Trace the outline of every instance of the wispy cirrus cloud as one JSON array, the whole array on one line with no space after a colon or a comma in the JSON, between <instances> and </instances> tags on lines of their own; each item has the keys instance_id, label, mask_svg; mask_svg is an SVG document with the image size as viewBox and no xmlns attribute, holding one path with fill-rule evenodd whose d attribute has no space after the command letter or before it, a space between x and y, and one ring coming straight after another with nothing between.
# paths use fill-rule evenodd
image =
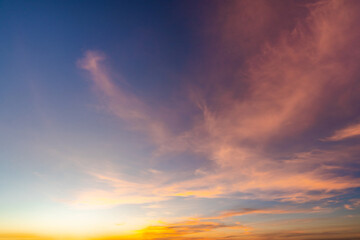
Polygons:
<instances>
[{"instance_id":1,"label":"wispy cirrus cloud","mask_svg":"<svg viewBox=\"0 0 360 240\"><path fill-rule=\"evenodd\" d=\"M346 127L336 131L335 132L332 136L325 138L324 141L339 141L350 138L355 137L360 135L360 123L355 123L357 124L350 125Z\"/></svg>"},{"instance_id":2,"label":"wispy cirrus cloud","mask_svg":"<svg viewBox=\"0 0 360 240\"><path fill-rule=\"evenodd\" d=\"M232 78L234 88L230 86L215 96L216 104L210 104L215 99L202 99L207 106L204 112L204 120L207 132L214 137L231 140L250 140L259 143L276 138L294 135L309 128L325 115L322 109L331 106L336 106L349 103L339 101L339 89L345 89L350 86L360 88L354 73L358 70L355 63L359 58L359 53L353 51L353 47L359 36L352 31L352 27L356 25L358 20L356 12L353 8L359 7L345 1L328 1L319 3L310 7L309 16L295 26L292 30L283 32L275 43L262 45L262 53L250 57L246 67L240 65L238 71L243 74ZM332 111L341 111L341 109L334 107ZM211 71L221 71L222 69L215 68ZM233 29L237 27L238 23L234 23ZM218 85L223 85L219 80ZM236 84L240 85L236 89Z\"/></svg>"},{"instance_id":3,"label":"wispy cirrus cloud","mask_svg":"<svg viewBox=\"0 0 360 240\"><path fill-rule=\"evenodd\" d=\"M154 224L138 231L144 238L151 239L217 239L228 235L228 239L243 237L253 239L250 237L260 237L256 235L252 235L252 231L257 231L253 227L242 224L240 222L236 221L229 222L228 220L234 217L253 214L284 214L307 213L314 213L320 211L317 209L292 209L270 208L264 209L245 208L241 209L221 212L217 215L204 217L190 217L185 220L172 223L160 222L158 224ZM229 229L233 235L228 234ZM206 237L202 234L207 234L207 237ZM299 233L297 237L301 236Z\"/></svg>"},{"instance_id":4,"label":"wispy cirrus cloud","mask_svg":"<svg viewBox=\"0 0 360 240\"><path fill-rule=\"evenodd\" d=\"M167 139L167 130L161 121L156 118L156 114L139 98L130 92L125 90L115 83L109 70L105 67L104 62L107 59L104 53L97 51L87 51L82 59L78 61L78 65L89 72L94 86L103 102L104 106L108 111L127 123L129 128L147 133L155 142L160 143Z\"/></svg>"},{"instance_id":5,"label":"wispy cirrus cloud","mask_svg":"<svg viewBox=\"0 0 360 240\"><path fill-rule=\"evenodd\" d=\"M253 208L243 208L235 210L224 211L217 215L213 216L196 218L197 219L206 220L223 219L240 216L254 214L286 214L307 213L315 213L317 212L327 210L325 209L312 208L306 209L295 209L287 208L281 207L283 208L265 208L261 209Z\"/></svg>"},{"instance_id":6,"label":"wispy cirrus cloud","mask_svg":"<svg viewBox=\"0 0 360 240\"><path fill-rule=\"evenodd\" d=\"M150 181L135 182L115 177L111 175L107 175L96 173L90 173L94 178L96 182L105 183L109 187L107 190L102 188L88 188L80 191L70 200L63 200L63 202L67 203L76 208L83 209L88 209L109 208L123 204L141 204L154 202L167 200L172 195L168 192L164 193L159 192L159 186L157 186L158 182Z\"/></svg>"},{"instance_id":7,"label":"wispy cirrus cloud","mask_svg":"<svg viewBox=\"0 0 360 240\"><path fill-rule=\"evenodd\" d=\"M356 91L360 89L360 84L357 77L360 54L354 47L360 39L360 35L352 30L358 25L359 17L357 13L360 7L356 1L321 1L314 4L304 5L305 13L270 39L266 39L267 20L256 18L249 22L254 28L242 27L240 31L254 30L251 34L258 38L255 45L259 50L247 52L245 62L233 67L233 77L224 74L225 70L219 67L208 68L208 76L213 76L210 81L214 88L197 88L191 89L193 104L199 108L201 115L186 116L192 119L193 125L179 135L171 135L167 129L168 123L156 114L156 107L147 105L131 92L119 87L104 66L104 55L89 50L80 62L80 66L91 74L94 85L104 99L105 104L110 112L126 122L132 129L147 133L158 147L157 154L187 153L205 158L208 165L193 170L187 179L176 178L171 174L165 174L163 179L140 179L135 183L131 181L111 180L110 176L96 177L112 186L111 190L93 190L80 192L75 202L85 202L89 199L96 199L96 196L106 196L100 201L111 206L128 202L139 203L166 200L175 196L206 198L228 197L236 193L243 193L244 197L298 202L316 201L345 193L349 189L360 187L358 178L348 166L356 162L356 156L360 150L359 146L343 147L322 146L288 151L273 150L274 143L287 147L287 143L297 139L304 141L320 139L319 135L309 133L333 115L345 115L349 118L358 114L351 104L360 99ZM228 33L237 28L246 20L232 21L234 16L229 16L219 25L219 33ZM354 125L338 131L327 140L336 141L357 135L358 126ZM273 7L264 1L259 1L259 11L263 11L269 21L275 16ZM214 53L220 63L224 58L236 59L237 54L243 54L240 50L218 54ZM252 3L243 2L232 7L239 8L254 9ZM232 45L239 43L222 38L220 42ZM97 204L97 200L89 200L89 204ZM305 139L305 134L312 135ZM208 84L200 81L204 85Z\"/></svg>"},{"instance_id":8,"label":"wispy cirrus cloud","mask_svg":"<svg viewBox=\"0 0 360 240\"><path fill-rule=\"evenodd\" d=\"M308 15L295 22L292 29L281 32L276 40L271 43L263 43L261 52L248 58L246 64L239 64L239 68L234 71L234 77L230 78L219 68L209 69L209 76L213 75L226 78L228 82L215 81L211 83L221 89L211 95L213 99L209 99L207 90L195 97L203 112L203 119L193 129L194 134L189 137L195 152L201 152L218 165L216 172L205 177L202 182L223 183L224 189L249 193L272 192L268 196L276 196L275 192L283 192L279 199L301 201L331 196L335 191L342 192L350 188L358 187L356 175L346 176L337 173L334 168L346 170L349 161L355 162L359 146L353 146L351 151L347 153L348 149L332 149L326 146L322 150L315 147L304 152L293 151L281 157L281 151L270 153L274 142L286 146L288 139L301 138L336 113L356 117L357 109L351 107L355 102L360 100L355 91L347 91L351 88L359 90L358 69L355 63L359 61L360 53L353 48L360 39L359 34L353 31L359 20L358 14L359 6L355 1L321 1L307 6ZM239 22L226 22L226 32L231 28L236 30ZM310 191L323 192L323 195L309 196ZM232 51L229 55L237 55L238 51ZM316 134L312 134L313 139L319 139ZM272 7L265 5L266 12ZM226 58L220 54L219 60ZM219 34L223 30L221 24Z\"/></svg>"},{"instance_id":9,"label":"wispy cirrus cloud","mask_svg":"<svg viewBox=\"0 0 360 240\"><path fill-rule=\"evenodd\" d=\"M234 229L238 229L238 231L243 231L248 229L239 223L233 224L226 224L217 222L209 221L188 220L181 222L169 224L164 223L160 225L149 226L143 229L139 230L144 239L176 239L187 238L187 235L196 234L213 231L214 230L226 228Z\"/></svg>"},{"instance_id":10,"label":"wispy cirrus cloud","mask_svg":"<svg viewBox=\"0 0 360 240\"><path fill-rule=\"evenodd\" d=\"M174 181L172 174L160 173L148 175L131 180L124 176L118 176L113 173L89 173L96 181L106 185L106 188L89 188L78 191L76 195L65 202L77 208L107 208L122 204L142 204L169 200L177 197L200 198L215 198L230 197L238 193L242 194L235 199L252 199L274 200L282 202L294 202L301 203L320 200L344 194L350 189L359 187L359 180L353 175L357 172L346 165L353 163L354 157L359 151L351 148L345 148L338 151L317 151L298 153L292 158L276 162L272 159L262 159L252 158L246 159L242 164L228 166L219 168L215 171L204 171L199 174L195 172L195 177ZM338 171L346 171L348 175L339 175ZM236 153L228 158L236 158ZM339 159L347 159L347 161L339 162ZM257 213L266 213L266 209ZM273 208L268 214L274 212ZM248 161L254 161L251 165ZM277 214L281 214L282 209Z\"/></svg>"}]
</instances>

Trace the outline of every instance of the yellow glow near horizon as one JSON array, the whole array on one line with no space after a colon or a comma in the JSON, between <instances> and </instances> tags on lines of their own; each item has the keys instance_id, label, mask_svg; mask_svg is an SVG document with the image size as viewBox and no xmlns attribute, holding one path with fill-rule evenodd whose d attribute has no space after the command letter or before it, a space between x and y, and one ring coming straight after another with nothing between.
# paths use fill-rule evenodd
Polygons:
<instances>
[{"instance_id":1,"label":"yellow glow near horizon","mask_svg":"<svg viewBox=\"0 0 360 240\"><path fill-rule=\"evenodd\" d=\"M150 223L147 219L139 219L135 217L123 219L108 212L99 210L93 210L73 209L59 205L58 207L47 208L46 210L38 212L25 219L18 221L10 221L0 227L0 233L2 232L4 236L19 236L14 239L22 239L22 235L30 237L35 236L36 240L40 236L46 236L58 239L89 239L95 236L129 236L135 234L138 229L142 229ZM3 239L2 235L0 235L0 239ZM18 232L20 228L22 232ZM13 239L9 237L5 237L6 238Z\"/></svg>"}]
</instances>

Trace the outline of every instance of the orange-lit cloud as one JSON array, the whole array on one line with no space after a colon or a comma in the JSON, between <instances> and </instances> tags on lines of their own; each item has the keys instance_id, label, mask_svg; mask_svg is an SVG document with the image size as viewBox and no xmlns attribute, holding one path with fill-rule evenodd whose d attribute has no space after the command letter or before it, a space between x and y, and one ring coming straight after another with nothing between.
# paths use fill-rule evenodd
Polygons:
<instances>
[{"instance_id":1,"label":"orange-lit cloud","mask_svg":"<svg viewBox=\"0 0 360 240\"><path fill-rule=\"evenodd\" d=\"M347 148L319 152L315 149L302 153L295 153L286 160L279 160L271 156L266 152L273 142L286 144L287 138L298 136L316 126L330 114L323 109L341 114L348 112L349 116L356 114L355 109L351 109L351 104L355 99L360 100L354 90L352 97L343 97L347 88L360 89L356 75L357 67L355 63L360 60L360 54L352 48L360 39L359 35L353 31L359 20L357 12L359 6L355 2L345 1L324 1L308 6L309 12L308 17L297 23L293 29L282 32L274 43L263 45L261 52L249 58L245 67L240 65L236 76L226 89L221 81L216 82L221 90L218 94L211 94L215 99L206 99L207 93L196 96L196 100L203 112L203 118L187 136L193 151L202 153L215 162L219 167L215 173L209 173L200 180L189 182L189 186L204 186L204 182L210 185L221 185L224 192L238 191L254 193L265 197L256 190L272 192L267 196L294 201L304 201L332 197L335 191L341 191L359 186L358 179L351 176L338 176L333 173L334 168L344 169L347 161L355 161L350 155L359 151L359 146L354 147L349 153ZM222 79L222 68L209 69L209 73ZM243 23L239 22L226 22L228 28L236 28ZM310 191L319 191L323 193L316 196L306 193ZM283 190L283 195L277 196L272 191ZM266 13L270 5L265 5ZM258 24L254 18L254 25ZM354 126L352 133L356 130Z\"/></svg>"},{"instance_id":2,"label":"orange-lit cloud","mask_svg":"<svg viewBox=\"0 0 360 240\"><path fill-rule=\"evenodd\" d=\"M285 209L275 208L263 209L247 208L243 208L243 209L227 211L222 212L219 214L214 216L197 218L196 219L206 220L223 219L239 216L251 214L282 214L307 213L314 213L319 211L323 211L326 209L311 208L313 209Z\"/></svg>"},{"instance_id":3,"label":"orange-lit cloud","mask_svg":"<svg viewBox=\"0 0 360 240\"><path fill-rule=\"evenodd\" d=\"M268 21L275 21L277 10L265 1L260 1L256 4L244 1L239 4L229 3L229 9L233 8L220 25L221 44L236 45L231 34L232 29L246 33L250 31L256 40L245 45L255 49L246 53L246 62L233 67L234 74L230 81L222 82L227 76L221 67L209 68L208 75L217 77L210 80L215 90L208 95L209 88L198 90L191 89L191 96L202 115L191 116L193 125L187 130L177 135L171 135L165 126L171 125L164 119L159 119L156 107L148 106L131 92L119 87L103 64L104 55L89 51L79 65L90 72L95 86L104 98L108 109L134 129L149 133L157 147L156 156L170 154L176 152L185 152L206 158L209 164L203 168L195 169L191 178L173 181L173 175L164 173L163 179L140 180L136 182L120 180L99 172L97 179L106 181L113 188L109 190L90 189L79 193L74 201L75 204L104 205L111 206L124 203L141 203L165 200L175 196L206 198L226 197L239 192L245 194L244 198L256 198L283 201L306 202L332 197L360 186L358 179L353 174L345 175L335 173L346 169L348 164L354 161L354 156L360 151L360 147L317 148L294 151L283 156L269 151L274 143L286 145L288 139L292 140L303 137L308 132L321 125L322 121L335 114L351 117L356 114L351 106L352 101L360 100L355 90L360 87L356 75L360 54L353 48L360 40L360 36L352 30L358 25L358 15L359 5L353 1L321 1L315 4L304 5L304 15L266 41ZM358 124L338 131L329 140L340 140L358 134ZM235 59L243 50L214 54L221 63L224 58ZM263 14L264 18L252 17L250 9L256 9ZM236 18L237 10L245 12L244 18ZM347 96L349 87L354 90ZM319 135L310 140L320 139ZM208 83L199 81L204 85ZM248 25L244 24L245 18Z\"/></svg>"},{"instance_id":4,"label":"orange-lit cloud","mask_svg":"<svg viewBox=\"0 0 360 240\"><path fill-rule=\"evenodd\" d=\"M345 208L349 210L353 210L359 207L360 205L360 199L351 199L348 204L345 204L344 207Z\"/></svg>"},{"instance_id":5,"label":"orange-lit cloud","mask_svg":"<svg viewBox=\"0 0 360 240\"><path fill-rule=\"evenodd\" d=\"M240 232L247 231L248 228L239 224L226 224L217 222L209 221L190 220L181 222L169 224L164 223L160 225L149 226L143 229L139 230L139 232L142 236L143 239L178 239L187 238L190 234L190 239L194 239L191 236L192 234L196 234L213 231L213 230L227 228L236 229ZM198 239L204 239L203 237Z\"/></svg>"},{"instance_id":6,"label":"orange-lit cloud","mask_svg":"<svg viewBox=\"0 0 360 240\"><path fill-rule=\"evenodd\" d=\"M200 123L207 127L206 131L215 138L231 141L238 140L249 140L261 143L280 137L290 136L308 128L314 123L320 114L324 114L321 109L330 105L346 104L337 100L338 89L347 86L358 87L357 78L352 75L357 69L356 65L343 62L344 57L349 62L356 62L359 58L358 53L352 53L352 47L357 39L354 35L351 27L357 24L357 13L352 9L353 5L345 1L326 1L311 7L309 16L305 21L300 23L290 32L283 32L275 44L264 45L261 53L250 58L246 69L239 69L244 75L233 79L234 82L245 82L240 88L247 88L245 93L239 89L225 89L219 96L215 96L217 101L217 107L208 106L204 111L204 123ZM242 23L234 22L232 27L236 29ZM253 24L257 24L255 19ZM208 99L204 99L205 104Z\"/></svg>"},{"instance_id":7,"label":"orange-lit cloud","mask_svg":"<svg viewBox=\"0 0 360 240\"><path fill-rule=\"evenodd\" d=\"M324 139L326 141L338 141L349 138L353 137L358 136L360 135L360 123L358 123L346 127L342 129L336 131L333 135L329 137Z\"/></svg>"},{"instance_id":8,"label":"orange-lit cloud","mask_svg":"<svg viewBox=\"0 0 360 240\"><path fill-rule=\"evenodd\" d=\"M256 235L252 234L254 227L246 226L238 222L228 223L225 222L226 219L247 214L274 214L305 213L316 212L319 210L313 209L249 209L243 209L230 211L226 211L214 216L202 217L192 217L186 220L173 223L160 222L157 224L151 225L138 231L138 232L143 239L215 239L219 239L219 236L225 237L230 234L229 230L230 228L234 238L257 239Z\"/></svg>"}]
</instances>

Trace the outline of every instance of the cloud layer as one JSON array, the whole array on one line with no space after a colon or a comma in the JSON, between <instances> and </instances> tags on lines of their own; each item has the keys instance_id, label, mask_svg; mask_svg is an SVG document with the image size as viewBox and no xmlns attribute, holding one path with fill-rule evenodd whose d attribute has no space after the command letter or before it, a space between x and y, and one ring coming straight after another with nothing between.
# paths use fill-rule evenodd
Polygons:
<instances>
[{"instance_id":1,"label":"cloud layer","mask_svg":"<svg viewBox=\"0 0 360 240\"><path fill-rule=\"evenodd\" d=\"M355 122L359 114L360 88L358 63L360 59L358 44L360 40L360 32L355 30L360 22L360 4L356 1L338 1L295 2L270 4L266 1L244 1L224 3L215 16L213 42L208 45L211 59L195 66L208 71L199 70L203 75L189 85L189 109L197 108L192 115L182 116L173 109L169 110L178 120L171 123L168 118L163 118L162 107L150 105L122 86L105 67L105 54L89 50L79 62L80 67L89 72L94 86L104 106L109 112L123 121L128 128L148 136L154 149L149 159L160 158L164 161L174 155L205 159L204 163L194 166L184 177L157 168L149 178L149 169L139 169L146 173L134 180L120 174L100 172L91 174L96 182L101 181L109 186L110 190L91 188L79 192L69 203L76 205L111 207L121 204L142 204L169 200L179 197L204 199L209 198L258 199L264 201L303 203L321 201L346 194L360 187L358 159L360 146L356 140L348 144L333 144L360 135L360 124ZM150 226L142 231L147 239L179 239L185 235L222 228L245 228L241 225L206 222L204 218L161 226ZM270 213L281 214L290 212L283 210L250 210L237 212L230 211L209 219L213 220L253 213L266 214ZM171 127L186 120L192 122L185 131L175 134ZM282 236L275 235L280 239L308 237L297 232ZM290 12L299 9L296 17L278 16L279 12L283 13L287 8ZM357 204L353 203L344 205L346 209L353 210ZM250 239L269 239L273 237L258 236Z\"/></svg>"}]
</instances>

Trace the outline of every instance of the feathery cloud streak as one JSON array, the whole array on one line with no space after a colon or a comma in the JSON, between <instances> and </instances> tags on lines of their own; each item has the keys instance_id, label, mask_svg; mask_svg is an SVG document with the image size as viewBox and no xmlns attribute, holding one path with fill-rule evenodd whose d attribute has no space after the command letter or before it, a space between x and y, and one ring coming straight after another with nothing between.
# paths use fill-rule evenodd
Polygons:
<instances>
[{"instance_id":1,"label":"feathery cloud streak","mask_svg":"<svg viewBox=\"0 0 360 240\"><path fill-rule=\"evenodd\" d=\"M169 184L171 176L165 177L163 182L152 183L150 187L145 187L141 194L154 196L149 199L166 199L173 196L217 197L240 192L261 198L300 202L331 197L360 186L358 179L354 174L346 175L338 174L338 171L347 171L347 166L356 161L355 157L360 150L358 146L333 149L326 147L322 149L314 148L304 152L293 152L282 157L280 152L273 155L269 154L273 142L285 144L288 138L293 138L313 129L327 119L329 113L323 110L341 113L344 106L352 115L356 114L351 108L351 103L360 97L347 98L344 91L350 87L359 89L356 64L360 59L360 54L352 48L360 37L353 29L358 23L358 4L351 1L327 1L309 5L308 16L297 22L292 30L282 32L273 44L263 42L262 51L250 57L245 67L241 65L238 70L242 75L235 75L228 88L222 87L222 92L213 94L215 99L202 98L203 94L193 97L204 114L201 121L198 116L191 116L195 123L192 128L177 136L170 136L164 126L168 124L155 116L156 109L146 105L134 95L120 88L115 84L102 64L105 56L89 50L81 62L82 67L90 72L95 85L105 97L107 106L111 112L128 123L132 128L149 134L157 145L166 152L181 151L203 156L217 165L215 170L193 169L194 177ZM357 134L357 125L336 132L329 140L343 139ZM237 28L241 22L227 22L227 28ZM240 84L246 91L240 91L240 96L235 93L240 88L231 88ZM221 77L221 69L214 68L210 73L220 71L214 75ZM116 194L117 190L109 194L114 198L125 199ZM108 196L107 192L99 195ZM93 196L88 193L83 196ZM256 22L260 25L265 22ZM115 183L115 189L119 189ZM142 202L148 201L143 198Z\"/></svg>"},{"instance_id":2,"label":"feathery cloud streak","mask_svg":"<svg viewBox=\"0 0 360 240\"><path fill-rule=\"evenodd\" d=\"M346 127L342 129L335 131L335 133L331 136L330 137L323 139L326 141L340 141L348 138L355 137L360 135L360 123L358 123Z\"/></svg>"},{"instance_id":3,"label":"feathery cloud streak","mask_svg":"<svg viewBox=\"0 0 360 240\"><path fill-rule=\"evenodd\" d=\"M115 115L126 122L132 129L145 132L150 135L155 142L162 142L166 138L167 132L161 122L156 119L154 114L151 114L150 109L136 96L124 90L114 83L114 82L111 78L111 74L107 71L103 63L105 60L105 56L103 53L95 51L87 51L83 59L81 59L78 63L80 67L86 70L91 74L91 78L95 87L98 91L106 106L109 112Z\"/></svg>"}]
</instances>

